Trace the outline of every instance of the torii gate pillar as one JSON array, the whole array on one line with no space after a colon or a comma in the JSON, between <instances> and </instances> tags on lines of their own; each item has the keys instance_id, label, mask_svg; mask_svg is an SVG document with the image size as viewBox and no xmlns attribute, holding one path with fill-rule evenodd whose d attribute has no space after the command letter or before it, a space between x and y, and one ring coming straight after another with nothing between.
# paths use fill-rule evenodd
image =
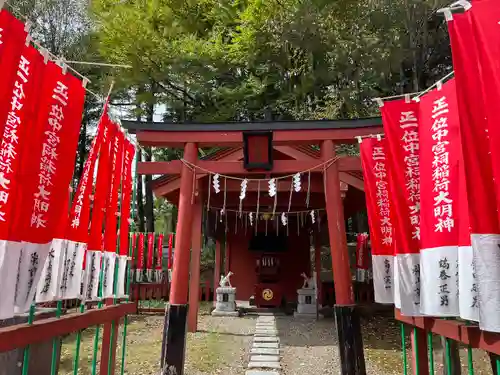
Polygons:
<instances>
[{"instance_id":1,"label":"torii gate pillar","mask_svg":"<svg viewBox=\"0 0 500 375\"><path fill-rule=\"evenodd\" d=\"M355 308L351 273L350 268L343 208L338 167L337 163L333 163L326 168L324 175L325 196L332 264L335 292L335 315L342 370L341 375L366 375L365 363L359 317ZM322 141L321 147L322 157L325 162L335 157L334 143L330 140Z\"/></svg>"},{"instance_id":2,"label":"torii gate pillar","mask_svg":"<svg viewBox=\"0 0 500 375\"><path fill-rule=\"evenodd\" d=\"M190 264L190 252L192 236L193 200L193 175L194 171L184 163L181 171L180 192L178 214L178 220L176 230L176 241L169 304L165 314L165 322L161 361L162 369L162 374L174 373L178 375L184 375L184 368L187 318L188 312L188 284ZM188 163L196 164L198 151L195 143L187 143L184 148L184 158Z\"/></svg>"}]
</instances>

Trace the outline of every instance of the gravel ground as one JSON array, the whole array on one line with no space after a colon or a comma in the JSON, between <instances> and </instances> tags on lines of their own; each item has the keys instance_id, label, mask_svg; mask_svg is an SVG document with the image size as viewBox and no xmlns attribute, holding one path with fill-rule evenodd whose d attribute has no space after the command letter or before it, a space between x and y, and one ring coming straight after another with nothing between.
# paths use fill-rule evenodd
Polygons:
<instances>
[{"instance_id":1,"label":"gravel ground","mask_svg":"<svg viewBox=\"0 0 500 375\"><path fill-rule=\"evenodd\" d=\"M340 361L336 342L334 325L334 321L322 320L319 321L303 319L296 319L287 316L285 317L278 317L277 323L283 355L282 361L283 375L313 375L322 374L327 375L340 374Z\"/></svg>"},{"instance_id":2,"label":"gravel ground","mask_svg":"<svg viewBox=\"0 0 500 375\"><path fill-rule=\"evenodd\" d=\"M185 375L213 375L217 374L230 375L244 375L249 358L249 354L253 337L253 333L255 328L255 317L233 318L205 316L201 316L199 321L198 332L188 336Z\"/></svg>"},{"instance_id":3,"label":"gravel ground","mask_svg":"<svg viewBox=\"0 0 500 375\"><path fill-rule=\"evenodd\" d=\"M319 374L332 375L340 375L340 361L337 342L335 324L333 319L310 320L287 317L278 317L277 323L283 352L282 366L284 375L315 375ZM397 348L391 349L387 347L379 348L376 342L374 346L370 337L365 344L365 354L367 373L371 375L377 375L400 374L401 353ZM363 322L363 338L376 335L367 335L366 329L370 330L374 327L367 327ZM391 336L395 327L385 327L381 330L388 330L391 334L386 336ZM378 331L378 342L385 334ZM379 366L384 360L390 366ZM389 362L389 352L394 356ZM386 344L390 345L392 343L387 339ZM368 345L372 349L367 349ZM392 373L390 369L395 369Z\"/></svg>"}]
</instances>

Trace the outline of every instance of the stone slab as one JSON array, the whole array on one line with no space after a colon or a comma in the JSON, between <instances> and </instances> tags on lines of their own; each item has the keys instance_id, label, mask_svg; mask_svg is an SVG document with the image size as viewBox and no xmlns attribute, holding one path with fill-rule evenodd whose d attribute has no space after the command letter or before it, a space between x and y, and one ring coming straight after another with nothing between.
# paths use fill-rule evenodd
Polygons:
<instances>
[{"instance_id":1,"label":"stone slab","mask_svg":"<svg viewBox=\"0 0 500 375\"><path fill-rule=\"evenodd\" d=\"M268 329L270 330L257 330L256 329L255 334L271 334L276 335L278 334L277 330L273 329Z\"/></svg>"},{"instance_id":2,"label":"stone slab","mask_svg":"<svg viewBox=\"0 0 500 375\"><path fill-rule=\"evenodd\" d=\"M239 316L239 312L235 311L221 311L215 310L210 314L213 316L224 316L233 317L237 317Z\"/></svg>"},{"instance_id":3,"label":"stone slab","mask_svg":"<svg viewBox=\"0 0 500 375\"><path fill-rule=\"evenodd\" d=\"M280 370L281 368L280 364L277 362L251 362L248 364L248 368L250 369L254 368L267 369L275 369Z\"/></svg>"},{"instance_id":4,"label":"stone slab","mask_svg":"<svg viewBox=\"0 0 500 375\"><path fill-rule=\"evenodd\" d=\"M254 342L252 348L252 349L259 348L270 348L279 349L279 343L277 342Z\"/></svg>"},{"instance_id":5,"label":"stone slab","mask_svg":"<svg viewBox=\"0 0 500 375\"><path fill-rule=\"evenodd\" d=\"M256 333L255 332L254 337L277 337L277 334L275 333Z\"/></svg>"},{"instance_id":6,"label":"stone slab","mask_svg":"<svg viewBox=\"0 0 500 375\"><path fill-rule=\"evenodd\" d=\"M259 326L274 326L277 324L274 322L257 322L256 325Z\"/></svg>"},{"instance_id":7,"label":"stone slab","mask_svg":"<svg viewBox=\"0 0 500 375\"><path fill-rule=\"evenodd\" d=\"M278 362L279 364L280 359L279 355L251 355L250 360L250 362Z\"/></svg>"},{"instance_id":8,"label":"stone slab","mask_svg":"<svg viewBox=\"0 0 500 375\"><path fill-rule=\"evenodd\" d=\"M275 371L257 370L247 370L245 373L245 375L279 375L279 373Z\"/></svg>"},{"instance_id":9,"label":"stone slab","mask_svg":"<svg viewBox=\"0 0 500 375\"><path fill-rule=\"evenodd\" d=\"M275 330L278 328L274 325L265 326L257 325L255 328L258 330L271 330L269 329Z\"/></svg>"},{"instance_id":10,"label":"stone slab","mask_svg":"<svg viewBox=\"0 0 500 375\"><path fill-rule=\"evenodd\" d=\"M294 318L299 318L316 319L317 317L317 316L316 312L312 313L302 313L294 312Z\"/></svg>"},{"instance_id":11,"label":"stone slab","mask_svg":"<svg viewBox=\"0 0 500 375\"><path fill-rule=\"evenodd\" d=\"M279 342L279 339L276 337L254 337L254 342Z\"/></svg>"},{"instance_id":12,"label":"stone slab","mask_svg":"<svg viewBox=\"0 0 500 375\"><path fill-rule=\"evenodd\" d=\"M272 322L276 321L276 319L273 315L272 317L259 317L258 316L257 321L265 322L269 322L272 321Z\"/></svg>"},{"instance_id":13,"label":"stone slab","mask_svg":"<svg viewBox=\"0 0 500 375\"><path fill-rule=\"evenodd\" d=\"M279 356L280 354L280 350L277 348L252 348L251 350L251 354L260 355L275 355Z\"/></svg>"}]
</instances>

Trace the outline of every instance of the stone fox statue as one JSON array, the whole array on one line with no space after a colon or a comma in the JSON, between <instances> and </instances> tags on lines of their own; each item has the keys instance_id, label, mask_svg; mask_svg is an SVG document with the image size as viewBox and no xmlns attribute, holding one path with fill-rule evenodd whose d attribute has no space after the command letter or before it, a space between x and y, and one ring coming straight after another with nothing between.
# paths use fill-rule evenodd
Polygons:
<instances>
[{"instance_id":1,"label":"stone fox statue","mask_svg":"<svg viewBox=\"0 0 500 375\"><path fill-rule=\"evenodd\" d=\"M233 274L230 270L226 276L221 275L220 281L219 284L220 287L232 287L231 283L230 282L230 278Z\"/></svg>"},{"instance_id":2,"label":"stone fox statue","mask_svg":"<svg viewBox=\"0 0 500 375\"><path fill-rule=\"evenodd\" d=\"M301 274L301 275L304 280L304 282L302 288L303 289L315 289L315 282L314 277L308 278L306 274L304 273Z\"/></svg>"}]
</instances>

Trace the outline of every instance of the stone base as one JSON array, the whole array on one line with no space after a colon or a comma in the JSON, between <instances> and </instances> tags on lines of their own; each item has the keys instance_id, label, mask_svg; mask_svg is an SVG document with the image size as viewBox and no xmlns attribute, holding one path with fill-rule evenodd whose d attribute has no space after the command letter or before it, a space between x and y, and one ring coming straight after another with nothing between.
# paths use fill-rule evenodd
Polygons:
<instances>
[{"instance_id":1,"label":"stone base","mask_svg":"<svg viewBox=\"0 0 500 375\"><path fill-rule=\"evenodd\" d=\"M316 313L312 314L313 313L301 313L295 312L294 314L294 318L303 318L312 319L316 319L317 315Z\"/></svg>"},{"instance_id":2,"label":"stone base","mask_svg":"<svg viewBox=\"0 0 500 375\"><path fill-rule=\"evenodd\" d=\"M236 304L235 300L236 288L230 287L220 287L216 289L216 304L214 312L223 312L234 313L238 314L236 310ZM225 314L220 316L233 316L231 315Z\"/></svg>"},{"instance_id":3,"label":"stone base","mask_svg":"<svg viewBox=\"0 0 500 375\"><path fill-rule=\"evenodd\" d=\"M318 308L316 298L316 289L299 289L297 291L298 295L297 314L302 315L312 315L316 316Z\"/></svg>"},{"instance_id":4,"label":"stone base","mask_svg":"<svg viewBox=\"0 0 500 375\"><path fill-rule=\"evenodd\" d=\"M213 316L222 316L237 317L239 316L239 312L237 311L221 311L215 310L210 314Z\"/></svg>"}]
</instances>

